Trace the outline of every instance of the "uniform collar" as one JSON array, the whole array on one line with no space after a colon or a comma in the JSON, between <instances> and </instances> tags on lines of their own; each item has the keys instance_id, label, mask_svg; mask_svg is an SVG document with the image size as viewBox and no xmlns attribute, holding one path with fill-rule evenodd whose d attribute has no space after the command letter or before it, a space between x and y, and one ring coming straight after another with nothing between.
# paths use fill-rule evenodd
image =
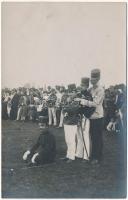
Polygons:
<instances>
[{"instance_id":1,"label":"uniform collar","mask_svg":"<svg viewBox=\"0 0 128 200\"><path fill-rule=\"evenodd\" d=\"M99 80L95 86L93 86L93 89L95 89L99 87L100 86L100 82Z\"/></svg>"}]
</instances>

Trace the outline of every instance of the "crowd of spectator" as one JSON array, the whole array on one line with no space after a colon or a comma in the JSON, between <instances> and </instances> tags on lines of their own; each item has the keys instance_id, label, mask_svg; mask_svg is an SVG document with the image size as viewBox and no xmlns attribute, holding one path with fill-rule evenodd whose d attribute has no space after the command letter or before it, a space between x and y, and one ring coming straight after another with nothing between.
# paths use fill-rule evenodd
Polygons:
<instances>
[{"instance_id":1,"label":"crowd of spectator","mask_svg":"<svg viewBox=\"0 0 128 200\"><path fill-rule=\"evenodd\" d=\"M78 87L74 84L70 84L67 90L64 86L57 86L54 88L48 86L47 89L39 88L38 89L34 88L27 88L23 87L11 89L7 88L2 89L2 119L6 120L27 121L40 122L41 116L45 117L49 125L52 125L56 127L63 127L63 123L62 104L64 103L66 95L71 92L77 93L80 91L80 87ZM111 86L105 90L105 96L103 105L104 109L104 128L110 131L121 132L122 128L126 123L126 87L123 83L119 85Z\"/></svg>"},{"instance_id":2,"label":"crowd of spectator","mask_svg":"<svg viewBox=\"0 0 128 200\"><path fill-rule=\"evenodd\" d=\"M105 128L109 131L113 131L118 132L122 131L123 127L126 127L126 86L123 84L118 84L120 85L111 86L107 89L105 90L104 107L104 124Z\"/></svg>"}]
</instances>

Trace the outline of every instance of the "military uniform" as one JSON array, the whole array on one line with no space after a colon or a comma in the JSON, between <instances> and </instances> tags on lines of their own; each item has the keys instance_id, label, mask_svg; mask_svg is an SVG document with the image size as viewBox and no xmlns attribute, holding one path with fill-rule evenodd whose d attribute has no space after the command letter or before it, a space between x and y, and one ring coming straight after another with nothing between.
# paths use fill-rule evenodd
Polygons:
<instances>
[{"instance_id":1,"label":"military uniform","mask_svg":"<svg viewBox=\"0 0 128 200\"><path fill-rule=\"evenodd\" d=\"M53 162L55 160L56 154L56 143L54 135L51 134L47 128L45 128L40 135L36 143L31 149L30 151L25 152L24 156L23 154L23 159L25 160L29 159L27 160L31 159L31 161L34 165L34 163L38 165L40 164L44 164ZM25 154L27 153L27 155L25 158Z\"/></svg>"},{"instance_id":2,"label":"military uniform","mask_svg":"<svg viewBox=\"0 0 128 200\"><path fill-rule=\"evenodd\" d=\"M63 123L64 121L64 126L65 140L67 147L67 151L66 158L70 160L68 161L72 161L75 160L76 144L77 125L80 118L79 115L79 108L78 103L72 101L72 97L70 100L70 97L67 97L67 106L66 103L63 109L64 119ZM71 91L70 84L68 87L70 90L68 91ZM71 94L70 95L71 97Z\"/></svg>"},{"instance_id":3,"label":"military uniform","mask_svg":"<svg viewBox=\"0 0 128 200\"><path fill-rule=\"evenodd\" d=\"M81 117L81 121L79 125L78 124L77 139L77 144L76 153L76 157L82 158L86 160L89 160L90 156L91 149L90 132L90 121L89 119L93 113L95 109L94 107L90 108L87 106L82 106L82 104L80 109ZM87 88L89 87L89 78L85 77L81 79L81 85L83 85L86 89L85 89L81 91L81 98L92 101L93 100L91 95Z\"/></svg>"},{"instance_id":4,"label":"military uniform","mask_svg":"<svg viewBox=\"0 0 128 200\"><path fill-rule=\"evenodd\" d=\"M48 111L49 121L49 125L52 125L52 118L54 122L54 126L58 125L57 124L56 114L56 110L55 106L57 98L55 94L51 93L48 98L47 101Z\"/></svg>"},{"instance_id":5,"label":"military uniform","mask_svg":"<svg viewBox=\"0 0 128 200\"><path fill-rule=\"evenodd\" d=\"M103 108L104 92L104 88L99 84L100 76L100 71L99 69L95 69L91 71L91 82L93 85L93 87L89 89L93 99L93 101L91 101L83 99L81 101L81 105L85 105L89 107L95 107L95 110L93 114L91 115L90 120L90 127L91 145L91 158L93 162L91 163L96 163L100 161L102 159L103 145L103 140L102 136L103 128L103 119L104 113Z\"/></svg>"}]
</instances>

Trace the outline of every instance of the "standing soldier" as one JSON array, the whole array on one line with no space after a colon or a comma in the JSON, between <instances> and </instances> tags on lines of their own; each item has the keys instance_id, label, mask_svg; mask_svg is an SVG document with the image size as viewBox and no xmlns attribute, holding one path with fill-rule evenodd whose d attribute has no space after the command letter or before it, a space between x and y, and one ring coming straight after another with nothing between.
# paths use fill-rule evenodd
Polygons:
<instances>
[{"instance_id":1,"label":"standing soldier","mask_svg":"<svg viewBox=\"0 0 128 200\"><path fill-rule=\"evenodd\" d=\"M85 159L83 160L85 161L89 161L90 157L90 148L91 144L90 137L90 121L89 119L94 112L95 110L95 108L93 107L90 108L86 106L82 106L81 104L81 121L78 125L77 138L77 142L76 157ZM81 79L81 92L79 96L81 95L81 98L84 99L92 101L92 96L88 90L89 84L89 78L87 77L85 77Z\"/></svg>"},{"instance_id":2,"label":"standing soldier","mask_svg":"<svg viewBox=\"0 0 128 200\"><path fill-rule=\"evenodd\" d=\"M58 125L57 124L56 114L56 110L55 106L57 98L55 92L55 91L56 90L52 89L50 94L47 100L48 111L49 121L49 126L53 125L52 124L52 120L53 118L54 126Z\"/></svg>"},{"instance_id":3,"label":"standing soldier","mask_svg":"<svg viewBox=\"0 0 128 200\"><path fill-rule=\"evenodd\" d=\"M66 157L62 160L64 160L68 163L69 163L75 160L76 143L77 125L80 118L79 117L79 106L78 102L74 102L74 91L72 94L72 92L75 88L74 89L74 84L70 84L69 86L68 84L68 89L70 93L69 92L69 97L67 97L67 104L65 104L63 109L64 117L64 124L65 140L67 147L67 152Z\"/></svg>"},{"instance_id":4,"label":"standing soldier","mask_svg":"<svg viewBox=\"0 0 128 200\"><path fill-rule=\"evenodd\" d=\"M81 99L80 101L81 105L87 106L90 107L95 107L95 110L93 114L91 115L90 120L90 128L91 144L92 148L91 149L91 164L96 164L100 162L102 158L103 144L102 134L103 130L103 118L104 114L103 109L104 91L104 89L102 86L101 87L99 82L100 78L100 70L98 69L93 69L91 72L91 78L92 88L90 88L90 92L92 96L93 100L94 101L90 101L85 99Z\"/></svg>"}]
</instances>

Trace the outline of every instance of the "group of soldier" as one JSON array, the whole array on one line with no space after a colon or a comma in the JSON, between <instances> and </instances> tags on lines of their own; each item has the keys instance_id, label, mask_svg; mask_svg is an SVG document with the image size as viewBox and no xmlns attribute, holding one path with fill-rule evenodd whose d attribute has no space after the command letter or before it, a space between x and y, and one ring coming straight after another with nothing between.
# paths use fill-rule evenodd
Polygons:
<instances>
[{"instance_id":1,"label":"group of soldier","mask_svg":"<svg viewBox=\"0 0 128 200\"><path fill-rule=\"evenodd\" d=\"M92 164L98 164L102 161L103 143L102 133L103 131L103 121L104 113L103 109L104 91L104 87L100 83L100 79L101 73L99 69L93 69L91 72L91 78L85 77L81 79L81 85L79 89L77 87L77 92L73 84L68 86L68 92L63 90L63 95L58 92L56 94L54 89L52 89L50 95L46 96L46 100L48 109L48 125L46 116L39 116L40 122L40 127L42 132L38 140L36 145L30 150L24 153L23 158L25 161L31 154L31 161L33 164L43 162L43 163L53 161L55 157L56 151L55 139L51 133L49 133L49 128L47 128L53 124L55 127L57 124L57 109L60 108L60 118L59 127L64 126L65 140L67 147L67 151L66 156L62 159L68 163L72 162L76 159L81 159L85 162L88 162ZM41 145L42 149L41 152L36 152L37 147ZM91 81L92 87L88 88ZM51 155L54 155L52 160Z\"/></svg>"}]
</instances>

